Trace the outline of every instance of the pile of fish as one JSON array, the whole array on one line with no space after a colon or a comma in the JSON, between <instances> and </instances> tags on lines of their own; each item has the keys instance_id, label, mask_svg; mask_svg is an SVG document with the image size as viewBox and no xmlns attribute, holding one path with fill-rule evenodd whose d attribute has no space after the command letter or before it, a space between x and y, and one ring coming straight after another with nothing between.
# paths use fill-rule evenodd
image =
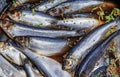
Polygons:
<instances>
[{"instance_id":1,"label":"pile of fish","mask_svg":"<svg viewBox=\"0 0 120 77\"><path fill-rule=\"evenodd\" d=\"M108 9L116 7L114 3L102 1L94 0L49 0L51 1L46 0L40 1L42 0L14 0L12 1L8 0L11 2L9 2L4 6L0 5L0 8L7 9L3 11L1 11L0 26L0 77L94 77L93 73L95 73L99 71L99 70L103 70L106 72L105 70L107 66L102 65L104 66L97 68L99 69L94 70L95 66L95 65L103 55L105 50L109 45L112 40L120 35L120 17L118 17L114 20L106 23L98 18L98 16L96 13L92 13L91 11L93 7L102 6L103 10L108 10ZM107 33L110 29L116 27L118 28L108 36L104 37L105 33ZM1 0L2 2L7 1L5 0ZM106 74L104 73L103 77Z\"/></svg>"}]
</instances>

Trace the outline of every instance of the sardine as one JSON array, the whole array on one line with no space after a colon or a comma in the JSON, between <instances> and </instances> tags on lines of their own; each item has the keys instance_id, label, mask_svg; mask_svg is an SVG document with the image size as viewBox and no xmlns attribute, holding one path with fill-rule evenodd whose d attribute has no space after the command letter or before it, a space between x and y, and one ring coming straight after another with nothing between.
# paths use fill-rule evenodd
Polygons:
<instances>
[{"instance_id":1,"label":"sardine","mask_svg":"<svg viewBox=\"0 0 120 77\"><path fill-rule=\"evenodd\" d=\"M98 46L92 49L83 60L80 64L78 64L77 68L78 68L76 72L75 77L84 77L81 75L88 75L89 76L96 63L101 57L102 55L103 57L104 51L109 45L111 40L112 41L115 37L117 37L119 35L120 35L120 29L110 35L109 37L100 42L99 42Z\"/></svg>"},{"instance_id":2,"label":"sardine","mask_svg":"<svg viewBox=\"0 0 120 77\"><path fill-rule=\"evenodd\" d=\"M0 77L24 77L19 71L8 62L0 55Z\"/></svg>"},{"instance_id":3,"label":"sardine","mask_svg":"<svg viewBox=\"0 0 120 77\"><path fill-rule=\"evenodd\" d=\"M35 7L33 8L37 11L41 11L45 12L50 9L55 7L57 5L62 4L60 3L64 2L68 0L51 0L53 1L48 1L44 2L39 5L38 5Z\"/></svg>"},{"instance_id":4,"label":"sardine","mask_svg":"<svg viewBox=\"0 0 120 77\"><path fill-rule=\"evenodd\" d=\"M8 13L8 16L13 20L19 22L24 23L28 25L40 27L44 27L42 28L48 27L52 25L51 22L52 24L53 20L57 20L55 18L49 15L42 12L36 12L33 14L31 10L20 10L18 11L13 11Z\"/></svg>"},{"instance_id":5,"label":"sardine","mask_svg":"<svg viewBox=\"0 0 120 77\"><path fill-rule=\"evenodd\" d=\"M41 55L50 56L58 54L60 54L64 53L64 51L70 46L68 46L70 42L64 39L56 38L51 38L37 37L26 37L24 38L20 37L16 37L15 39L19 42L24 44L22 45L24 45L30 49L34 52Z\"/></svg>"},{"instance_id":6,"label":"sardine","mask_svg":"<svg viewBox=\"0 0 120 77\"><path fill-rule=\"evenodd\" d=\"M12 37L23 36L34 36L49 37L54 37L52 38L59 37L70 37L77 36L81 36L85 34L85 32L81 30L76 31L74 30L53 30L40 28L26 25L21 24L16 22L12 22L7 20L1 20L0 23L0 25L9 36L9 37L14 38Z\"/></svg>"},{"instance_id":7,"label":"sardine","mask_svg":"<svg viewBox=\"0 0 120 77\"><path fill-rule=\"evenodd\" d=\"M74 71L75 69L77 64L81 62L81 61L87 54L88 53L90 52L94 45L95 47L98 43L99 42L105 38L102 38L105 33L110 29L120 24L120 19L118 18L116 19L115 20L105 24L98 27L94 30L92 31L87 35L80 40L68 53L63 63L63 69L68 69L70 71Z\"/></svg>"},{"instance_id":8,"label":"sardine","mask_svg":"<svg viewBox=\"0 0 120 77\"><path fill-rule=\"evenodd\" d=\"M58 25L61 26L65 26L71 28L78 29L76 30L83 29L87 28L88 29L93 28L103 23L104 22L100 21L99 20L89 16L95 16L93 15L86 16L86 19L85 17L84 19L85 15L80 17L80 14L70 15L76 17L74 18L68 18L64 20L58 20L51 16L40 12L35 12L35 16L34 14L33 16L31 11L20 10L22 11L20 12L21 11L17 12L12 13L14 14L8 13L8 14L10 18L17 22L19 22L24 23L28 25L40 27L47 28L51 28L55 26L57 27ZM17 14L21 14L17 16L16 16Z\"/></svg>"},{"instance_id":9,"label":"sardine","mask_svg":"<svg viewBox=\"0 0 120 77\"><path fill-rule=\"evenodd\" d=\"M107 4L111 5L108 3L106 3L102 1L84 1L78 0L76 1L68 1L61 4L47 11L47 13L51 14L53 16L59 16L63 14L68 14L73 13L77 11L81 11L86 8L89 7L89 8L95 6L105 4L109 5Z\"/></svg>"},{"instance_id":10,"label":"sardine","mask_svg":"<svg viewBox=\"0 0 120 77\"><path fill-rule=\"evenodd\" d=\"M56 61L47 57L40 55L39 56L35 54L30 50L27 48L23 46L19 43L11 40L9 40L9 44L10 43L14 46L29 58L31 61L37 68L45 77L71 77L69 73L63 70L62 69L62 65Z\"/></svg>"}]
</instances>

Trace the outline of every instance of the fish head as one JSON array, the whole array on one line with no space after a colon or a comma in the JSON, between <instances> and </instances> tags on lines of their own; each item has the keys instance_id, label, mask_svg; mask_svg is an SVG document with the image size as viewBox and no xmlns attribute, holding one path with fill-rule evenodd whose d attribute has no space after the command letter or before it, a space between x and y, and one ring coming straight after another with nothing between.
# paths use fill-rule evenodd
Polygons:
<instances>
[{"instance_id":1,"label":"fish head","mask_svg":"<svg viewBox=\"0 0 120 77\"><path fill-rule=\"evenodd\" d=\"M7 13L10 19L16 20L16 21L20 20L22 16L22 12L20 11L15 10L17 11L12 11Z\"/></svg>"},{"instance_id":2,"label":"fish head","mask_svg":"<svg viewBox=\"0 0 120 77\"><path fill-rule=\"evenodd\" d=\"M78 63L78 60L73 57L71 57L69 58L64 60L63 65L63 67L62 68L69 71L69 72L73 72L75 70Z\"/></svg>"}]
</instances>

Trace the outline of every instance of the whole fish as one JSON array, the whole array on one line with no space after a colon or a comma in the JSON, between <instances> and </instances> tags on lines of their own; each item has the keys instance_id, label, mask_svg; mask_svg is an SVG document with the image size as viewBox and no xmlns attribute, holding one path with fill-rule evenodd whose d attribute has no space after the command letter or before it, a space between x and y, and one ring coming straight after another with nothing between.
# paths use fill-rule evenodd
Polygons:
<instances>
[{"instance_id":1,"label":"whole fish","mask_svg":"<svg viewBox=\"0 0 120 77\"><path fill-rule=\"evenodd\" d=\"M115 26L120 24L120 19L118 18L115 20L105 24L98 27L94 30L92 31L87 35L80 40L68 53L63 63L63 69L66 69L70 71L74 71L78 63L80 63L83 58L88 54L86 53L89 53L93 47L94 45L95 47L98 43L99 42L104 39L103 36L107 31L113 27L115 27Z\"/></svg>"},{"instance_id":2,"label":"whole fish","mask_svg":"<svg viewBox=\"0 0 120 77\"><path fill-rule=\"evenodd\" d=\"M63 2L68 1L66 0L54 0L50 1L47 1L40 4L33 8L37 11L41 11L45 12L50 9L53 8L57 5L58 5Z\"/></svg>"},{"instance_id":3,"label":"whole fish","mask_svg":"<svg viewBox=\"0 0 120 77\"><path fill-rule=\"evenodd\" d=\"M51 26L51 22L52 24L53 20L57 20L55 18L49 15L42 12L36 12L34 13L30 10L22 10L16 11L17 10L10 12L9 11L8 16L13 20L19 22L24 23L28 25L40 27L45 27L43 28Z\"/></svg>"},{"instance_id":4,"label":"whole fish","mask_svg":"<svg viewBox=\"0 0 120 77\"><path fill-rule=\"evenodd\" d=\"M69 14L73 13L77 11L81 11L86 8L90 8L91 7L105 4L111 6L113 5L111 3L107 3L102 1L88 1L84 0L86 1L76 0L78 1L69 1L62 3L59 5L47 11L47 13L51 14L53 16L59 16L63 14Z\"/></svg>"},{"instance_id":5,"label":"whole fish","mask_svg":"<svg viewBox=\"0 0 120 77\"><path fill-rule=\"evenodd\" d=\"M51 38L37 37L25 37L25 39L21 37L16 37L15 39L19 42L23 43L23 45L24 45L30 49L34 51L32 52L34 52L41 55L50 56L57 54L61 54L65 52L64 51L70 46L68 46L70 42L64 39L56 38Z\"/></svg>"},{"instance_id":6,"label":"whole fish","mask_svg":"<svg viewBox=\"0 0 120 77\"><path fill-rule=\"evenodd\" d=\"M73 28L78 30L81 29L87 29L85 28L89 29L93 28L92 29L99 25L103 23L104 22L97 20L99 19L93 18L93 16L95 17L96 15L93 15L89 14L89 16L85 13L83 17L83 13L81 17L80 16L81 14L70 15L76 18L69 18L62 20L58 20L51 16L40 12L35 12L35 15L33 15L31 11L21 10L21 13L20 11L12 13L8 13L9 17L13 20L17 22L26 23L28 25L40 27L47 28L51 28L55 26L57 27L58 25L63 26L70 27L68 28ZM21 14L19 15L16 14ZM86 19L85 17L86 15Z\"/></svg>"},{"instance_id":7,"label":"whole fish","mask_svg":"<svg viewBox=\"0 0 120 77\"><path fill-rule=\"evenodd\" d=\"M113 33L107 38L104 40L100 42L99 42L98 46L92 49L83 60L79 65L78 63L78 67L76 68L78 68L76 72L75 77L83 77L83 75L85 75L89 76L96 63L101 57L102 55L103 57L104 51L108 46L110 43L110 41L119 35L120 35L120 30L119 30Z\"/></svg>"},{"instance_id":8,"label":"whole fish","mask_svg":"<svg viewBox=\"0 0 120 77\"><path fill-rule=\"evenodd\" d=\"M54 37L52 38L59 37L70 37L77 36L81 36L85 34L85 32L81 30L80 31L70 30L53 30L40 28L31 26L24 25L19 23L6 20L0 20L0 25L5 32L10 36L8 37L14 38L12 37L23 36L34 36L49 37Z\"/></svg>"},{"instance_id":9,"label":"whole fish","mask_svg":"<svg viewBox=\"0 0 120 77\"><path fill-rule=\"evenodd\" d=\"M9 40L9 44L10 43L14 46L29 58L31 61L37 68L45 77L71 77L69 73L64 70L62 70L62 65L56 61L47 57L40 55L39 56L35 54L30 50L27 48L23 46L19 43L11 40Z\"/></svg>"},{"instance_id":10,"label":"whole fish","mask_svg":"<svg viewBox=\"0 0 120 77\"><path fill-rule=\"evenodd\" d=\"M23 75L14 67L8 62L0 55L0 77L26 77Z\"/></svg>"}]
</instances>

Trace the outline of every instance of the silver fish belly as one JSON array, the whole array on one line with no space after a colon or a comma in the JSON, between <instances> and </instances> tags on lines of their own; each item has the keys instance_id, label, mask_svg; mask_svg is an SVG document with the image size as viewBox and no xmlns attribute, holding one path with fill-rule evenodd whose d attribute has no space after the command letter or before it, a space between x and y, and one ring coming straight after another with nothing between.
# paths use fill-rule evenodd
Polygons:
<instances>
[{"instance_id":1,"label":"silver fish belly","mask_svg":"<svg viewBox=\"0 0 120 77\"><path fill-rule=\"evenodd\" d=\"M28 43L26 43L26 46L30 49L34 51L36 53L47 56L51 56L57 54L62 53L62 49L63 49L67 46L68 42L67 40L54 38L50 38L36 37L28 37Z\"/></svg>"}]
</instances>

